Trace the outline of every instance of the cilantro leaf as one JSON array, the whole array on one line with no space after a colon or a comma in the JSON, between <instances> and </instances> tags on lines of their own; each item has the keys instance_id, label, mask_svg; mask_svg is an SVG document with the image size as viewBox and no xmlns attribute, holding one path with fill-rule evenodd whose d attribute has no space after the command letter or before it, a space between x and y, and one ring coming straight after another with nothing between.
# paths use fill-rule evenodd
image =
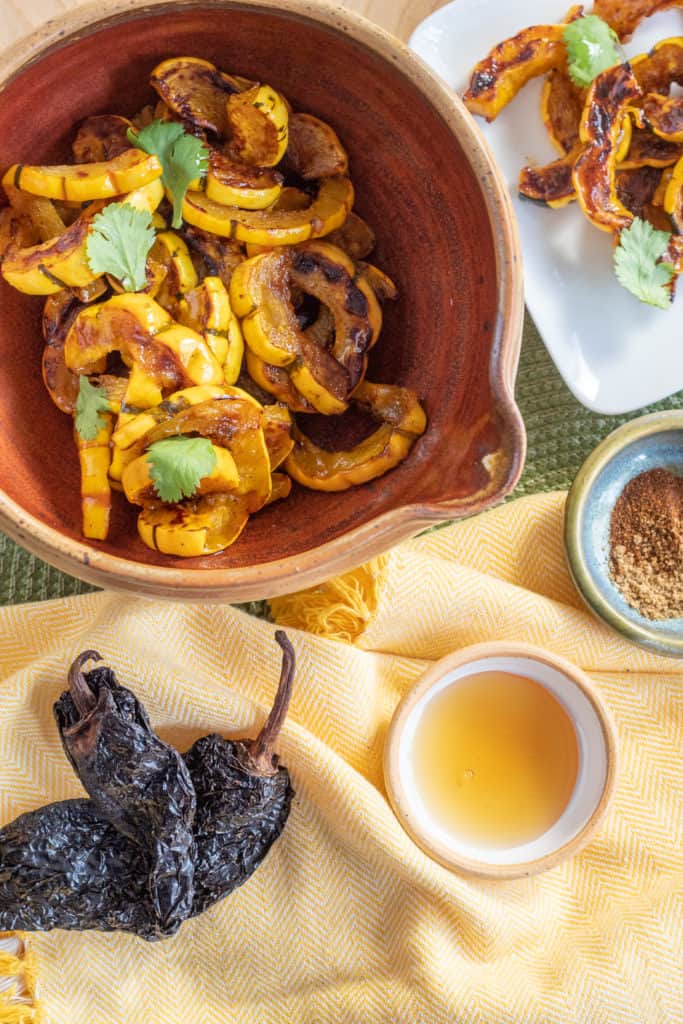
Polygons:
<instances>
[{"instance_id":1,"label":"cilantro leaf","mask_svg":"<svg viewBox=\"0 0 683 1024\"><path fill-rule=\"evenodd\" d=\"M156 238L150 213L119 202L110 204L94 217L86 244L87 262L93 274L110 273L120 280L126 291L141 291L146 285L146 258Z\"/></svg>"},{"instance_id":2,"label":"cilantro leaf","mask_svg":"<svg viewBox=\"0 0 683 1024\"><path fill-rule=\"evenodd\" d=\"M566 25L563 34L568 56L568 66L571 79L579 87L588 88L599 74L611 67L625 61L625 56L616 33L605 21L596 15L588 15L579 18Z\"/></svg>"},{"instance_id":3,"label":"cilantro leaf","mask_svg":"<svg viewBox=\"0 0 683 1024\"><path fill-rule=\"evenodd\" d=\"M176 228L182 225L182 205L188 186L193 180L206 174L209 164L209 149L202 141L185 132L181 124L156 120L137 133L129 129L127 135L132 144L150 154L156 155L162 164L163 170L162 181L171 194L173 202L173 215L172 226Z\"/></svg>"},{"instance_id":4,"label":"cilantro leaf","mask_svg":"<svg viewBox=\"0 0 683 1024\"><path fill-rule=\"evenodd\" d=\"M667 249L671 236L665 231L657 230L648 222L637 217L630 227L621 232L619 244L614 253L614 263L616 275L620 283L642 302L663 309L668 309L672 300L669 288L676 270L672 263L660 261Z\"/></svg>"},{"instance_id":5,"label":"cilantro leaf","mask_svg":"<svg viewBox=\"0 0 683 1024\"><path fill-rule=\"evenodd\" d=\"M79 379L79 393L77 398L76 407L75 427L82 440L87 441L94 440L99 432L106 424L100 413L111 411L110 402L102 390L91 383L87 376L81 375Z\"/></svg>"},{"instance_id":6,"label":"cilantro leaf","mask_svg":"<svg viewBox=\"0 0 683 1024\"><path fill-rule=\"evenodd\" d=\"M150 466L150 474L156 493L163 502L175 503L194 494L203 478L211 474L217 463L217 457L210 440L199 437L179 436L158 441L151 445L147 452L147 460Z\"/></svg>"}]
</instances>

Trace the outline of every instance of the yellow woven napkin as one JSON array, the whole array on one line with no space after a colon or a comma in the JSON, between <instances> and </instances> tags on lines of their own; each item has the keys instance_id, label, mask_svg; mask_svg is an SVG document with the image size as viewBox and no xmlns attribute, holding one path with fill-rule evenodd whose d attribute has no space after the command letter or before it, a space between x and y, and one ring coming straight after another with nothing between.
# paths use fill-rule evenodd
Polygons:
<instances>
[{"instance_id":1,"label":"yellow woven napkin","mask_svg":"<svg viewBox=\"0 0 683 1024\"><path fill-rule=\"evenodd\" d=\"M47 1024L171 1024L303 1022L307 1024L502 1024L661 1024L683 1020L683 691L679 664L646 655L605 631L583 610L566 574L561 549L562 494L518 501L484 516L406 543L369 567L310 593L274 603L280 621L287 623L300 660L294 699L280 749L298 791L288 826L257 873L244 887L168 941L153 945L122 935L57 933L29 936L40 1002L0 1010L0 1021L34 1021L38 1012ZM497 638L533 641L575 660L596 679L617 722L621 746L621 772L615 802L600 833L578 859L534 879L501 883L471 881L450 874L423 855L401 831L384 797L381 750L392 710L428 662L462 645ZM207 731L254 733L273 697L279 663L272 626L227 607L182 608L105 593L0 611L0 822L45 802L82 794L60 748L50 711L70 659L84 646L99 648L146 705L160 734L183 749ZM21 962L0 949L0 968L23 984ZM354 645L297 631L298 623L354 640Z\"/></svg>"}]
</instances>

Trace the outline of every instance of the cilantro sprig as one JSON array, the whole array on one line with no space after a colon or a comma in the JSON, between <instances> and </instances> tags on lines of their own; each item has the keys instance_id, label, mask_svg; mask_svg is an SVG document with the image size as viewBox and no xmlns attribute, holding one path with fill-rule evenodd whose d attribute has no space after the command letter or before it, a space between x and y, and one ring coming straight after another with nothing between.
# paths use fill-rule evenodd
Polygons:
<instances>
[{"instance_id":1,"label":"cilantro sprig","mask_svg":"<svg viewBox=\"0 0 683 1024\"><path fill-rule=\"evenodd\" d=\"M611 27L597 15L586 15L575 20L566 25L563 35L567 52L569 73L572 80L579 87L588 88L599 74L617 64L623 63L626 59L617 35Z\"/></svg>"},{"instance_id":2,"label":"cilantro sprig","mask_svg":"<svg viewBox=\"0 0 683 1024\"><path fill-rule=\"evenodd\" d=\"M94 217L86 245L87 262L93 274L109 273L118 278L126 291L141 291L146 285L146 259L155 239L155 234L150 213L119 202L110 204Z\"/></svg>"},{"instance_id":3,"label":"cilantro sprig","mask_svg":"<svg viewBox=\"0 0 683 1024\"><path fill-rule=\"evenodd\" d=\"M77 397L76 407L75 428L83 441L92 441L106 424L101 414L111 411L110 403L102 389L92 384L86 375L80 375L79 380L79 393Z\"/></svg>"},{"instance_id":4,"label":"cilantro sprig","mask_svg":"<svg viewBox=\"0 0 683 1024\"><path fill-rule=\"evenodd\" d=\"M127 135L132 145L146 152L157 156L163 167L162 181L171 194L173 205L173 215L172 226L176 228L182 225L182 204L189 184L195 179L205 175L209 165L209 149L202 141L185 132L181 124L156 120L138 132L129 129Z\"/></svg>"},{"instance_id":5,"label":"cilantro sprig","mask_svg":"<svg viewBox=\"0 0 683 1024\"><path fill-rule=\"evenodd\" d=\"M156 493L163 502L175 503L194 495L202 479L211 474L217 464L217 455L209 439L198 437L179 436L158 441L150 446L147 452L147 458L150 468L150 474Z\"/></svg>"},{"instance_id":6,"label":"cilantro sprig","mask_svg":"<svg viewBox=\"0 0 683 1024\"><path fill-rule=\"evenodd\" d=\"M670 286L675 273L675 268L673 264L662 259L666 252L671 236L665 231L657 230L648 222L637 217L630 226L621 232L619 244L614 253L614 265L617 278L621 284L642 302L663 309L668 309L672 300Z\"/></svg>"}]
</instances>

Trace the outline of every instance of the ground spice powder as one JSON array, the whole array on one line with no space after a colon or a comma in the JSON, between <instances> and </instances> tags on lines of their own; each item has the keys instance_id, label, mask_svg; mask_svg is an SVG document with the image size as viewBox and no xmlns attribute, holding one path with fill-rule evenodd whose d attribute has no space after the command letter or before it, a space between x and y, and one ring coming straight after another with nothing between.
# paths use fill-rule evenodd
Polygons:
<instances>
[{"instance_id":1,"label":"ground spice powder","mask_svg":"<svg viewBox=\"0 0 683 1024\"><path fill-rule=\"evenodd\" d=\"M610 570L613 579L630 605L648 619L659 620L683 617L683 479L664 469L653 469L636 477L628 483L615 505L611 518L610 537Z\"/></svg>"}]
</instances>

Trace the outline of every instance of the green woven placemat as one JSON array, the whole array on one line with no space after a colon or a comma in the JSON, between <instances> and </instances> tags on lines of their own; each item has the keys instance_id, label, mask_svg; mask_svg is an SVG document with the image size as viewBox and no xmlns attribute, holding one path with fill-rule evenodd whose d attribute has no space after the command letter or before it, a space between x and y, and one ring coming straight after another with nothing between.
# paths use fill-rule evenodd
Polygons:
<instances>
[{"instance_id":1,"label":"green woven placemat","mask_svg":"<svg viewBox=\"0 0 683 1024\"><path fill-rule=\"evenodd\" d=\"M527 315L517 389L518 402L528 431L528 456L524 473L514 496L567 488L582 462L595 445L617 426L639 414L635 412L623 417L610 417L593 414L581 406L567 389L551 361L532 321ZM0 534L0 601L2 605L35 601L87 592L93 588L61 573L37 559ZM675 396L641 412L670 408L683 408L683 391Z\"/></svg>"}]
</instances>

